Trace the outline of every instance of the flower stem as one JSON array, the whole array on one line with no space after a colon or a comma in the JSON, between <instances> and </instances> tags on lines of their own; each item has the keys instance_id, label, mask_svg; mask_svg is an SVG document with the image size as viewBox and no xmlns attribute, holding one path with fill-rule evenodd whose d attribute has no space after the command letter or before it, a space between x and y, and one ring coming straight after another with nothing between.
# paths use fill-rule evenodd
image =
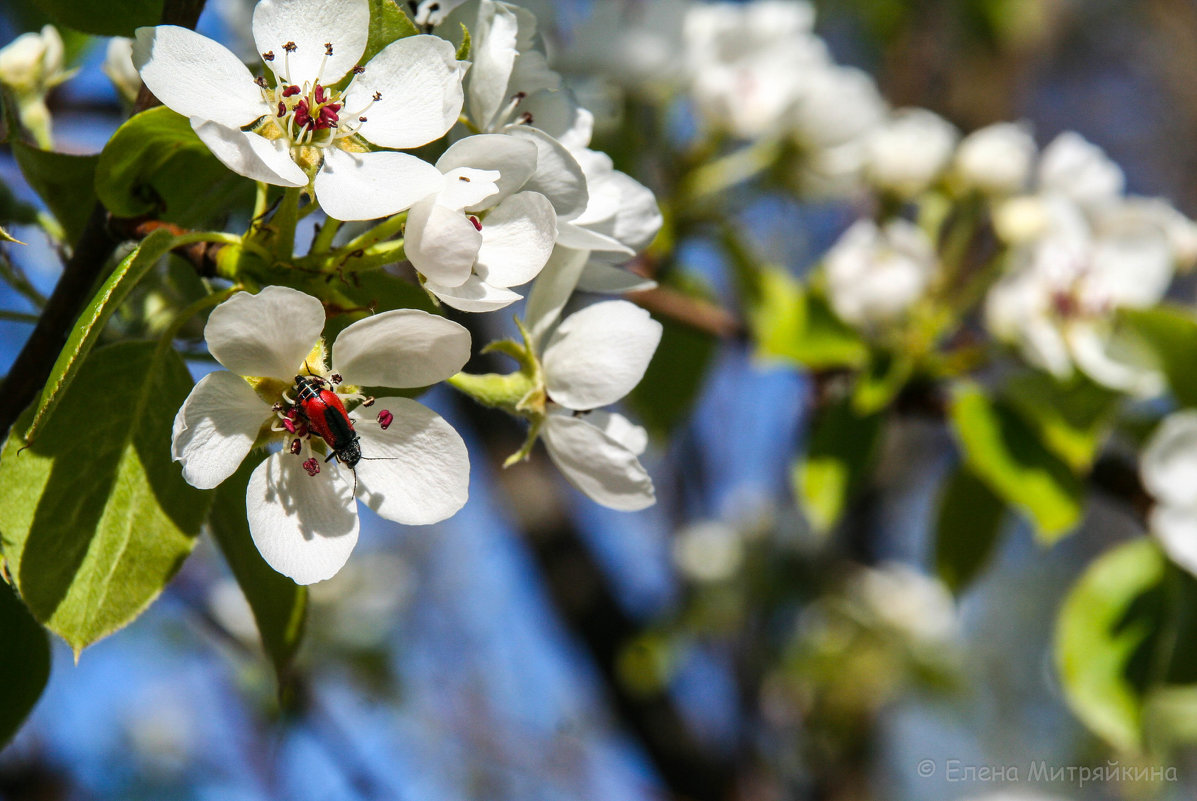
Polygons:
<instances>
[{"instance_id":1,"label":"flower stem","mask_svg":"<svg viewBox=\"0 0 1197 801\"><path fill-rule=\"evenodd\" d=\"M33 324L35 325L39 320L39 316L35 314L5 310L0 310L0 321Z\"/></svg>"},{"instance_id":2,"label":"flower stem","mask_svg":"<svg viewBox=\"0 0 1197 801\"><path fill-rule=\"evenodd\" d=\"M310 250L310 254L316 254L327 253L331 247L336 235L341 227L343 223L339 220L329 217L320 228L312 243Z\"/></svg>"},{"instance_id":3,"label":"flower stem","mask_svg":"<svg viewBox=\"0 0 1197 801\"><path fill-rule=\"evenodd\" d=\"M406 222L407 213L401 213L387 219L356 237L348 243L334 251L334 256L340 258L346 257L358 250L363 250L376 243L386 240L402 230Z\"/></svg>"},{"instance_id":4,"label":"flower stem","mask_svg":"<svg viewBox=\"0 0 1197 801\"><path fill-rule=\"evenodd\" d=\"M286 262L290 261L293 256L296 225L299 218L299 200L301 192L299 188L288 187L284 191L284 195L280 205L272 220L275 239L273 253L276 260Z\"/></svg>"},{"instance_id":5,"label":"flower stem","mask_svg":"<svg viewBox=\"0 0 1197 801\"><path fill-rule=\"evenodd\" d=\"M764 139L697 167L684 178L680 194L690 201L700 200L722 192L759 174L774 164L782 152L782 144L774 139Z\"/></svg>"}]
</instances>

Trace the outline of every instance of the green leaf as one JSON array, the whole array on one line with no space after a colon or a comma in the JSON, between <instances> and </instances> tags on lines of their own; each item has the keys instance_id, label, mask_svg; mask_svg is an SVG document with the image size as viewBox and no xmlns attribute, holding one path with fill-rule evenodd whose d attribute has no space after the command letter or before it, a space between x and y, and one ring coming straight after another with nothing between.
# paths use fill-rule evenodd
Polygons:
<instances>
[{"instance_id":1,"label":"green leaf","mask_svg":"<svg viewBox=\"0 0 1197 801\"><path fill-rule=\"evenodd\" d=\"M1197 371L1193 370L1194 359L1197 354L1197 318L1187 309L1172 305L1163 305L1147 309L1125 309L1120 311L1119 320L1141 339L1157 356L1172 392L1178 403L1183 406L1197 406Z\"/></svg>"},{"instance_id":2,"label":"green leaf","mask_svg":"<svg viewBox=\"0 0 1197 801\"><path fill-rule=\"evenodd\" d=\"M967 466L997 495L1030 519L1040 540L1051 543L1069 531L1078 523L1082 513L1083 493L1080 481L1066 464L1046 448L1033 429L1006 404L990 400L977 386L963 385L953 395L950 407L951 425Z\"/></svg>"},{"instance_id":3,"label":"green leaf","mask_svg":"<svg viewBox=\"0 0 1197 801\"><path fill-rule=\"evenodd\" d=\"M76 0L34 0L34 5L48 16L57 24L95 35L133 37L137 27L157 25L160 20L164 0L106 0L102 6Z\"/></svg>"},{"instance_id":4,"label":"green leaf","mask_svg":"<svg viewBox=\"0 0 1197 801\"><path fill-rule=\"evenodd\" d=\"M867 367L858 375L853 390L852 402L856 411L862 415L866 415L882 410L891 403L906 385L912 374L914 363L909 357L882 352L874 352L870 357Z\"/></svg>"},{"instance_id":5,"label":"green leaf","mask_svg":"<svg viewBox=\"0 0 1197 801\"><path fill-rule=\"evenodd\" d=\"M1068 594L1058 617L1055 642L1055 660L1069 706L1088 727L1119 749L1137 751L1142 745L1143 660L1151 656L1153 637L1163 627L1165 559L1152 540L1138 539L1116 547L1091 564Z\"/></svg>"},{"instance_id":6,"label":"green leaf","mask_svg":"<svg viewBox=\"0 0 1197 801\"><path fill-rule=\"evenodd\" d=\"M990 558L998 541L1005 514L1005 504L985 484L966 468L960 467L955 470L945 483L940 496L934 543L934 558L937 574L953 592L959 594L976 578Z\"/></svg>"},{"instance_id":7,"label":"green leaf","mask_svg":"<svg viewBox=\"0 0 1197 801\"><path fill-rule=\"evenodd\" d=\"M25 243L17 239L10 234L0 225L0 241L11 242L24 245Z\"/></svg>"},{"instance_id":8,"label":"green leaf","mask_svg":"<svg viewBox=\"0 0 1197 801\"><path fill-rule=\"evenodd\" d=\"M834 367L859 367L866 363L869 353L867 347L856 331L842 322L830 308L824 296L812 288L807 288L782 269L767 268L756 271L755 303L749 301L748 320L761 356L784 359L812 369L822 369Z\"/></svg>"},{"instance_id":9,"label":"green leaf","mask_svg":"<svg viewBox=\"0 0 1197 801\"><path fill-rule=\"evenodd\" d=\"M1023 373L1010 378L1001 390L1001 396L1036 432L1046 447L1078 473L1087 471L1112 428L1122 397L1119 393L1101 386L1080 374L1064 382L1049 374L1036 371Z\"/></svg>"},{"instance_id":10,"label":"green leaf","mask_svg":"<svg viewBox=\"0 0 1197 801\"><path fill-rule=\"evenodd\" d=\"M265 652L274 667L281 694L287 686L291 663L302 638L306 620L308 595L307 588L276 572L264 561L253 542L248 527L245 504L246 489L250 476L262 459L250 456L236 473L217 488L214 503L209 518L209 527L252 610Z\"/></svg>"},{"instance_id":11,"label":"green leaf","mask_svg":"<svg viewBox=\"0 0 1197 801\"><path fill-rule=\"evenodd\" d=\"M31 442L35 440L45 422L79 371L86 358L98 340L106 323L116 309L120 307L136 284L171 246L174 238L167 230L154 231L137 249L126 256L104 283L77 321L66 344L56 360L39 400L33 419L25 433L25 439Z\"/></svg>"},{"instance_id":12,"label":"green leaf","mask_svg":"<svg viewBox=\"0 0 1197 801\"><path fill-rule=\"evenodd\" d=\"M186 118L162 105L135 115L120 126L101 152L95 174L95 187L97 195L106 208L116 217L135 217L148 214L187 226L199 226L215 216L226 216L230 207L250 200L254 188L252 182L231 171L215 158L195 133Z\"/></svg>"},{"instance_id":13,"label":"green leaf","mask_svg":"<svg viewBox=\"0 0 1197 801\"><path fill-rule=\"evenodd\" d=\"M662 319L663 331L661 342L643 378L628 396L628 402L641 422L654 434L664 436L685 419L697 398L704 378L714 356L717 344L715 338L709 334L673 320Z\"/></svg>"},{"instance_id":14,"label":"green leaf","mask_svg":"<svg viewBox=\"0 0 1197 801\"><path fill-rule=\"evenodd\" d=\"M211 497L187 485L171 458L170 443L173 418L193 383L178 353L151 343L127 342L99 349L85 362L36 442L26 446L17 432L25 430L32 416L32 408L18 422L0 454L0 543L18 589L34 617L69 643L76 652L129 623L155 599L192 549Z\"/></svg>"},{"instance_id":15,"label":"green leaf","mask_svg":"<svg viewBox=\"0 0 1197 801\"><path fill-rule=\"evenodd\" d=\"M365 66L370 59L387 45L396 40L419 34L419 29L401 7L393 0L370 0L370 25L367 44L359 63Z\"/></svg>"},{"instance_id":16,"label":"green leaf","mask_svg":"<svg viewBox=\"0 0 1197 801\"><path fill-rule=\"evenodd\" d=\"M841 519L853 494L863 485L873 464L881 434L884 416L880 414L860 415L854 410L850 399L845 399L824 408L815 421L806 454L794 467L795 494L816 533L828 533Z\"/></svg>"},{"instance_id":17,"label":"green leaf","mask_svg":"<svg viewBox=\"0 0 1197 801\"><path fill-rule=\"evenodd\" d=\"M20 142L10 142L15 158L27 182L41 198L62 226L70 242L77 242L94 208L93 181L99 157L95 155L82 156L41 150Z\"/></svg>"},{"instance_id":18,"label":"green leaf","mask_svg":"<svg viewBox=\"0 0 1197 801\"><path fill-rule=\"evenodd\" d=\"M4 645L0 659L0 747L4 746L16 733L39 699L49 678L51 664L48 638L44 629L38 625L7 583L0 579L0 641Z\"/></svg>"}]
</instances>

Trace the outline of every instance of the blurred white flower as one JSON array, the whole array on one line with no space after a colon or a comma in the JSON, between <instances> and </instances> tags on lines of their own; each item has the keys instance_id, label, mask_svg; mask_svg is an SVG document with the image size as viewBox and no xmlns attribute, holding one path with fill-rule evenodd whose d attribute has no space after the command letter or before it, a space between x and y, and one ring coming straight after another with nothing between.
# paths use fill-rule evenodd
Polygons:
<instances>
[{"instance_id":1,"label":"blurred white flower","mask_svg":"<svg viewBox=\"0 0 1197 801\"><path fill-rule=\"evenodd\" d=\"M1093 207L1116 199L1123 193L1125 178L1120 167L1108 158L1102 149L1086 140L1077 133L1068 130L1055 138L1042 152L1038 170L1038 188L1041 193L1062 195L1084 207Z\"/></svg>"},{"instance_id":2,"label":"blurred white flower","mask_svg":"<svg viewBox=\"0 0 1197 801\"><path fill-rule=\"evenodd\" d=\"M681 572L691 580L703 582L713 582L725 580L734 576L742 564L744 553L744 544L740 533L730 525L719 521L705 521L688 526L677 533L673 542L672 551L673 560Z\"/></svg>"},{"instance_id":3,"label":"blurred white flower","mask_svg":"<svg viewBox=\"0 0 1197 801\"><path fill-rule=\"evenodd\" d=\"M44 95L46 91L69 77L63 70L64 44L55 26L45 25L40 32L28 32L21 35L0 49L0 81L19 96Z\"/></svg>"},{"instance_id":4,"label":"blurred white flower","mask_svg":"<svg viewBox=\"0 0 1197 801\"><path fill-rule=\"evenodd\" d=\"M1113 336L1113 312L1121 307L1143 308L1160 302L1173 276L1173 251L1161 226L1140 216L1119 216L1117 206L1109 206L1096 227L1077 205L1058 195L1037 200L1042 235L1016 248L1012 254L1013 270L991 288L986 301L986 321L993 335L1017 345L1028 362L1064 379L1072 373L1074 365L1105 386L1140 396L1156 395L1162 387L1162 378L1152 359L1135 341Z\"/></svg>"},{"instance_id":5,"label":"blurred white flower","mask_svg":"<svg viewBox=\"0 0 1197 801\"><path fill-rule=\"evenodd\" d=\"M699 113L713 125L743 139L781 133L810 73L829 62L825 44L811 32L815 11L809 3L783 0L761 0L751 3L716 3L692 5L687 11L683 25L685 56L693 100Z\"/></svg>"},{"instance_id":6,"label":"blurred white flower","mask_svg":"<svg viewBox=\"0 0 1197 801\"><path fill-rule=\"evenodd\" d=\"M1148 441L1140 456L1140 474L1144 485L1156 502L1149 516L1149 528L1172 560L1188 571L1197 574L1197 410L1183 410L1167 416Z\"/></svg>"},{"instance_id":7,"label":"blurred white flower","mask_svg":"<svg viewBox=\"0 0 1197 801\"><path fill-rule=\"evenodd\" d=\"M883 191L905 198L913 197L929 187L946 168L959 136L955 127L937 114L924 109L911 108L895 111L889 119L869 135L865 143L865 175L874 186Z\"/></svg>"},{"instance_id":8,"label":"blurred white flower","mask_svg":"<svg viewBox=\"0 0 1197 801\"><path fill-rule=\"evenodd\" d=\"M803 191L814 196L843 196L859 187L867 154L865 144L870 133L884 121L888 109L872 77L859 69L829 64L810 70L787 122L787 132L802 154L797 169L796 182Z\"/></svg>"},{"instance_id":9,"label":"blurred white flower","mask_svg":"<svg viewBox=\"0 0 1197 801\"><path fill-rule=\"evenodd\" d=\"M1010 195L1021 191L1026 187L1037 151L1034 140L1027 126L1019 123L997 123L970 133L960 143L954 159L953 172L963 189L972 190L991 195Z\"/></svg>"},{"instance_id":10,"label":"blurred white flower","mask_svg":"<svg viewBox=\"0 0 1197 801\"><path fill-rule=\"evenodd\" d=\"M863 328L873 328L888 325L898 320L922 297L935 274L938 262L932 243L918 227L905 220L893 219L880 229L872 220L861 220L848 229L826 255L824 262L830 302L837 314L845 321Z\"/></svg>"},{"instance_id":11,"label":"blurred white flower","mask_svg":"<svg viewBox=\"0 0 1197 801\"><path fill-rule=\"evenodd\" d=\"M107 45L106 56L101 68L122 98L129 103L135 102L141 86L141 78L133 62L132 56L133 40L118 36L110 39Z\"/></svg>"},{"instance_id":12,"label":"blurred white flower","mask_svg":"<svg viewBox=\"0 0 1197 801\"><path fill-rule=\"evenodd\" d=\"M877 620L902 633L919 645L935 645L953 640L959 633L956 605L948 589L938 580L899 563L888 563L876 568L865 568L854 576L852 586L853 594Z\"/></svg>"},{"instance_id":13,"label":"blurred white flower","mask_svg":"<svg viewBox=\"0 0 1197 801\"><path fill-rule=\"evenodd\" d=\"M591 75L613 82L629 92L656 95L672 88L683 78L684 66L679 54L682 50L682 24L691 0L656 0L648 4L639 0L606 0L591 5L589 18L573 32L565 46L555 52L555 60L563 70Z\"/></svg>"}]
</instances>

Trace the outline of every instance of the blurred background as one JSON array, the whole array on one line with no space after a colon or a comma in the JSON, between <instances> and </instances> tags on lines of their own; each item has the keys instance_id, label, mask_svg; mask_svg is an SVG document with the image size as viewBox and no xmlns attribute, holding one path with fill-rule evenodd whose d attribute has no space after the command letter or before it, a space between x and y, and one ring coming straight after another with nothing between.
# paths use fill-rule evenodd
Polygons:
<instances>
[{"instance_id":1,"label":"blurred background","mask_svg":"<svg viewBox=\"0 0 1197 801\"><path fill-rule=\"evenodd\" d=\"M439 390L425 400L453 422L472 448L471 500L458 516L433 528L404 528L364 515L361 545L340 575L314 587L306 637L280 703L275 675L261 654L250 609L207 538L158 602L129 628L87 650L79 662L58 642L50 685L26 726L0 756L0 799L304 799L500 800L779 799L938 801L1004 793L1001 798L1181 799L1197 793L1191 757L1167 781L1082 783L1075 768L1123 761L1076 721L1063 700L1050 655L1055 614L1067 589L1098 552L1142 532L1127 508L1094 497L1081 532L1047 549L1014 520L981 576L956 598L933 576L930 539L937 487L952 463L943 423L904 415L891 426L872 482L831 537L816 537L795 507L790 472L814 398L806 375L752 358L728 269L703 229L684 231L667 258L668 281L705 298L698 317L665 317L666 339L627 411L655 434L646 461L657 485L658 505L636 515L601 509L564 483L539 449L531 462L498 468L523 435L509 419ZM892 105L929 107L967 131L999 120L1027 120L1040 144L1071 128L1103 147L1126 172L1131 192L1169 197L1190 217L1197 213L1197 4L1189 0L846 0L817 3L817 27L839 62L868 70ZM667 93L682 2L533 2L555 63L597 118L595 145L650 188L667 179L642 147L652 109L667 108L664 133L681 146L695 133L692 111ZM765 190L736 203L736 219L762 258L802 275L853 218L844 203L803 203ZM68 52L81 69L51 97L59 149L95 153L118 126L125 110L101 70L105 41L67 34ZM12 230L31 247L9 251L37 294L53 289L56 269L35 226ZM198 29L223 42L244 41L252 2L210 0ZM8 1L0 11L0 44L44 23L30 3ZM28 320L0 319L0 369L6 372L30 328ZM7 150L0 151L0 180L22 201L33 203ZM619 51L595 27L614 9L629 43ZM5 288L2 308L35 312L29 297Z\"/></svg>"}]
</instances>

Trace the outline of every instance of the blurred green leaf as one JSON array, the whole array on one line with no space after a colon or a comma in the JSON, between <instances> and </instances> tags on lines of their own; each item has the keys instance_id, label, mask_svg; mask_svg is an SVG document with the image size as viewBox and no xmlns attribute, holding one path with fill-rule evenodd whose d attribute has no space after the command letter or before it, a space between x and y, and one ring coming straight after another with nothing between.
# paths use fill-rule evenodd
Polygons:
<instances>
[{"instance_id":1,"label":"blurred green leaf","mask_svg":"<svg viewBox=\"0 0 1197 801\"><path fill-rule=\"evenodd\" d=\"M642 380L628 396L628 402L641 422L656 435L666 435L687 416L698 396L702 383L716 350L717 342L711 335L670 319L662 319L663 331L661 342Z\"/></svg>"},{"instance_id":2,"label":"blurred green leaf","mask_svg":"<svg viewBox=\"0 0 1197 801\"><path fill-rule=\"evenodd\" d=\"M62 226L69 241L76 243L90 216L95 202L93 186L95 172L99 157L95 155L82 156L41 150L14 140L10 145L23 175L30 186L41 198Z\"/></svg>"},{"instance_id":3,"label":"blurred green leaf","mask_svg":"<svg viewBox=\"0 0 1197 801\"><path fill-rule=\"evenodd\" d=\"M40 396L33 419L25 433L25 439L31 442L36 439L44 422L49 416L76 375L99 338L106 323L116 309L120 307L136 284L170 247L174 237L167 231L159 230L147 237L136 250L128 254L106 280L77 321L63 349L56 360Z\"/></svg>"},{"instance_id":4,"label":"blurred green leaf","mask_svg":"<svg viewBox=\"0 0 1197 801\"><path fill-rule=\"evenodd\" d=\"M77 0L34 0L34 5L57 24L95 35L133 37L136 27L156 25L161 19L163 0L106 0L101 7L92 2L81 2Z\"/></svg>"},{"instance_id":5,"label":"blurred green leaf","mask_svg":"<svg viewBox=\"0 0 1197 801\"><path fill-rule=\"evenodd\" d=\"M209 520L210 529L252 610L265 652L276 672L280 694L284 693L287 686L291 663L302 640L307 616L308 595L306 587L297 585L291 579L276 572L262 558L251 537L248 526L245 505L246 488L251 474L262 460L261 456L247 458L238 471L217 488Z\"/></svg>"},{"instance_id":6,"label":"blurred green leaf","mask_svg":"<svg viewBox=\"0 0 1197 801\"><path fill-rule=\"evenodd\" d=\"M1113 425L1122 396L1079 374L1067 381L1061 381L1046 373L1036 371L1019 374L1008 380L1002 389L1001 396L1036 432L1046 446L1078 473L1088 470Z\"/></svg>"},{"instance_id":7,"label":"blurred green leaf","mask_svg":"<svg viewBox=\"0 0 1197 801\"><path fill-rule=\"evenodd\" d=\"M954 392L950 407L950 422L966 464L995 493L1008 504L1028 516L1040 541L1051 543L1069 531L1079 522L1083 508L1083 489L1079 480L1066 464L1045 447L1032 428L1006 404L992 400L975 385L962 385Z\"/></svg>"},{"instance_id":8,"label":"blurred green leaf","mask_svg":"<svg viewBox=\"0 0 1197 801\"><path fill-rule=\"evenodd\" d=\"M359 62L364 65L377 53L393 41L421 33L416 25L400 6L393 0L370 0L370 27L366 48Z\"/></svg>"},{"instance_id":9,"label":"blurred green leaf","mask_svg":"<svg viewBox=\"0 0 1197 801\"><path fill-rule=\"evenodd\" d=\"M186 118L162 105L134 115L119 128L101 152L95 174L96 193L107 209L116 217L134 217L149 214L187 226L201 225L217 215L224 216L237 204L249 204L254 188L252 182L231 171L215 158L194 132Z\"/></svg>"},{"instance_id":10,"label":"blurred green leaf","mask_svg":"<svg viewBox=\"0 0 1197 801\"><path fill-rule=\"evenodd\" d=\"M910 378L914 367L914 361L906 356L877 351L871 354L868 365L857 377L853 390L852 403L858 413L865 415L880 411L890 404L906 385Z\"/></svg>"},{"instance_id":11,"label":"blurred green leaf","mask_svg":"<svg viewBox=\"0 0 1197 801\"><path fill-rule=\"evenodd\" d=\"M880 414L858 415L849 399L843 399L822 409L814 423L806 453L794 467L795 494L814 530L821 535L829 532L841 519L853 494L863 485L873 464L882 431L884 416Z\"/></svg>"},{"instance_id":12,"label":"blurred green leaf","mask_svg":"<svg viewBox=\"0 0 1197 801\"><path fill-rule=\"evenodd\" d=\"M1178 403L1183 406L1197 406L1197 370L1193 369L1194 359L1197 354L1197 317L1188 309L1169 304L1147 309L1122 309L1119 314L1120 320L1139 336L1158 357L1172 392Z\"/></svg>"},{"instance_id":13,"label":"blurred green leaf","mask_svg":"<svg viewBox=\"0 0 1197 801\"><path fill-rule=\"evenodd\" d=\"M173 418L193 383L178 353L151 343L129 342L98 349L87 359L36 442L26 445L19 434L30 424L32 408L16 424L0 455L0 544L20 593L35 618L66 640L78 654L84 647L131 622L153 601L192 550L211 497L189 486L171 460L170 443Z\"/></svg>"},{"instance_id":14,"label":"blurred green leaf","mask_svg":"<svg viewBox=\"0 0 1197 801\"><path fill-rule=\"evenodd\" d=\"M0 640L4 645L0 662L0 747L4 746L16 733L39 699L48 680L51 666L49 643L45 630L36 622L8 584L0 579Z\"/></svg>"},{"instance_id":15,"label":"blurred green leaf","mask_svg":"<svg viewBox=\"0 0 1197 801\"><path fill-rule=\"evenodd\" d=\"M1117 547L1093 562L1068 594L1058 617L1055 644L1055 659L1067 701L1079 718L1092 730L1120 750L1138 751L1142 744L1142 695L1141 660L1152 652L1152 638L1163 626L1164 600L1162 587L1167 561L1153 541L1140 538Z\"/></svg>"},{"instance_id":16,"label":"blurred green leaf","mask_svg":"<svg viewBox=\"0 0 1197 801\"><path fill-rule=\"evenodd\" d=\"M748 321L761 356L784 359L812 369L848 366L856 367L866 364L868 349L856 331L842 322L829 307L824 296L812 288L807 288L783 269L768 267L755 271L753 291L748 295Z\"/></svg>"},{"instance_id":17,"label":"blurred green leaf","mask_svg":"<svg viewBox=\"0 0 1197 801\"><path fill-rule=\"evenodd\" d=\"M1005 504L984 483L965 467L958 467L945 482L940 495L934 542L934 561L938 575L953 592L959 594L979 575L995 550L1005 516Z\"/></svg>"}]
</instances>

